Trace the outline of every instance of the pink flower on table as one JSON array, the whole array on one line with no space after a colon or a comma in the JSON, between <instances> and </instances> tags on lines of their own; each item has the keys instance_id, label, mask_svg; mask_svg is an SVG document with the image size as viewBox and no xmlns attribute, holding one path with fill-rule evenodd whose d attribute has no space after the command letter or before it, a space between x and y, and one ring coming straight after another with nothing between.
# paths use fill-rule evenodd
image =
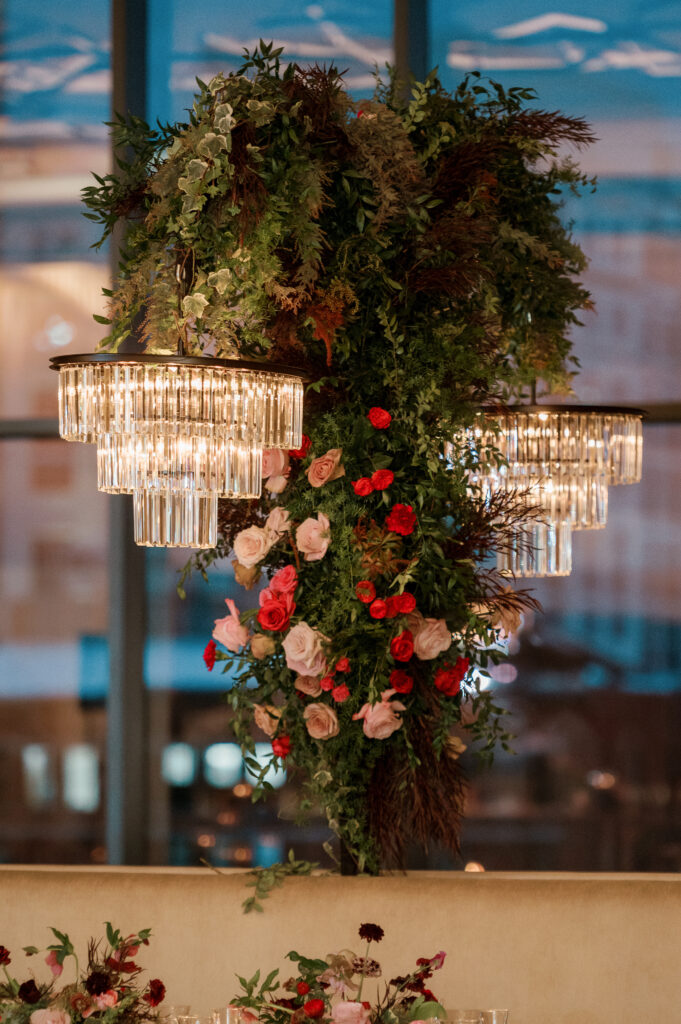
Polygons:
<instances>
[{"instance_id":1,"label":"pink flower on table","mask_svg":"<svg viewBox=\"0 0 681 1024\"><path fill-rule=\"evenodd\" d=\"M275 649L276 645L273 638L260 633L257 633L251 637L250 644L251 653L257 660L261 660L273 653Z\"/></svg>"},{"instance_id":2,"label":"pink flower on table","mask_svg":"<svg viewBox=\"0 0 681 1024\"><path fill-rule=\"evenodd\" d=\"M331 542L330 525L327 516L320 512L316 519L308 518L299 526L296 532L296 543L299 551L303 553L306 561L317 561L323 558Z\"/></svg>"},{"instance_id":3,"label":"pink flower on table","mask_svg":"<svg viewBox=\"0 0 681 1024\"><path fill-rule=\"evenodd\" d=\"M325 740L339 734L339 725L337 717L333 709L324 704L318 703L313 703L306 706L303 715L309 735L314 739Z\"/></svg>"},{"instance_id":4,"label":"pink flower on table","mask_svg":"<svg viewBox=\"0 0 681 1024\"><path fill-rule=\"evenodd\" d=\"M71 1020L71 1016L68 1012L54 1008L36 1009L30 1016L30 1024L70 1024Z\"/></svg>"},{"instance_id":5,"label":"pink flower on table","mask_svg":"<svg viewBox=\"0 0 681 1024\"><path fill-rule=\"evenodd\" d=\"M353 720L363 719L363 730L368 739L385 739L402 726L402 718L396 713L406 709L404 704L399 701L390 702L390 698L396 692L392 688L382 691L380 702L372 704L367 703L353 716Z\"/></svg>"},{"instance_id":6,"label":"pink flower on table","mask_svg":"<svg viewBox=\"0 0 681 1024\"><path fill-rule=\"evenodd\" d=\"M215 628L212 635L214 639L233 652L237 652L248 643L249 635L248 629L241 624L239 613L234 601L228 598L225 602L229 609L230 614L222 619L215 620Z\"/></svg>"},{"instance_id":7,"label":"pink flower on table","mask_svg":"<svg viewBox=\"0 0 681 1024\"><path fill-rule=\"evenodd\" d=\"M289 457L288 452L280 449L264 449L262 457L262 475L263 479L280 476L284 476L289 466Z\"/></svg>"},{"instance_id":8,"label":"pink flower on table","mask_svg":"<svg viewBox=\"0 0 681 1024\"><path fill-rule=\"evenodd\" d=\"M94 997L94 1001L100 1010L105 1010L116 1005L118 1001L118 996L115 990L111 989ZM48 1024L48 1022L44 1022L44 1024Z\"/></svg>"},{"instance_id":9,"label":"pink flower on table","mask_svg":"<svg viewBox=\"0 0 681 1024\"><path fill-rule=\"evenodd\" d=\"M345 468L341 463L342 449L331 449L321 456L312 460L309 466L305 471L310 486L318 488L345 475Z\"/></svg>"},{"instance_id":10,"label":"pink flower on table","mask_svg":"<svg viewBox=\"0 0 681 1024\"><path fill-rule=\"evenodd\" d=\"M270 476L265 482L265 489L269 491L272 494L281 494L287 485L288 481L288 474L286 475Z\"/></svg>"},{"instance_id":11,"label":"pink flower on table","mask_svg":"<svg viewBox=\"0 0 681 1024\"><path fill-rule=\"evenodd\" d=\"M50 950L47 957L45 958L45 962L49 967L54 977L59 977L63 971L63 966L59 961L57 957L57 950Z\"/></svg>"},{"instance_id":12,"label":"pink flower on table","mask_svg":"<svg viewBox=\"0 0 681 1024\"><path fill-rule=\"evenodd\" d=\"M281 714L281 710L273 705L254 705L254 719L256 724L267 736L272 737L276 731Z\"/></svg>"},{"instance_id":13,"label":"pink flower on table","mask_svg":"<svg viewBox=\"0 0 681 1024\"><path fill-rule=\"evenodd\" d=\"M288 668L304 676L321 676L326 670L326 659L321 644L328 639L320 632L312 628L306 622L302 621L291 628L283 643Z\"/></svg>"},{"instance_id":14,"label":"pink flower on table","mask_svg":"<svg viewBox=\"0 0 681 1024\"><path fill-rule=\"evenodd\" d=\"M293 594L298 584L298 577L296 569L293 565L287 565L275 573L270 582L269 589L276 593L283 594Z\"/></svg>"},{"instance_id":15,"label":"pink flower on table","mask_svg":"<svg viewBox=\"0 0 681 1024\"><path fill-rule=\"evenodd\" d=\"M335 1005L332 1010L332 1018L333 1024L368 1024L370 1017L370 1010L361 1002L341 1001Z\"/></svg>"},{"instance_id":16,"label":"pink flower on table","mask_svg":"<svg viewBox=\"0 0 681 1024\"><path fill-rule=\"evenodd\" d=\"M265 532L269 534L271 538L274 538L273 543L281 539L289 531L289 514L286 508L282 506L276 506L269 514L265 523Z\"/></svg>"},{"instance_id":17,"label":"pink flower on table","mask_svg":"<svg viewBox=\"0 0 681 1024\"><path fill-rule=\"evenodd\" d=\"M239 532L234 540L233 551L239 563L246 568L251 568L262 560L266 555L274 542L272 534L265 529L257 526L252 526Z\"/></svg>"},{"instance_id":18,"label":"pink flower on table","mask_svg":"<svg viewBox=\"0 0 681 1024\"><path fill-rule=\"evenodd\" d=\"M317 697L321 695L322 691L319 679L320 678L306 675L298 675L294 682L294 686L299 692L311 697Z\"/></svg>"},{"instance_id":19,"label":"pink flower on table","mask_svg":"<svg viewBox=\"0 0 681 1024\"><path fill-rule=\"evenodd\" d=\"M417 611L412 611L408 617L408 625L414 637L414 653L421 660L432 660L449 649L452 643L452 634L444 619L425 618Z\"/></svg>"}]
</instances>

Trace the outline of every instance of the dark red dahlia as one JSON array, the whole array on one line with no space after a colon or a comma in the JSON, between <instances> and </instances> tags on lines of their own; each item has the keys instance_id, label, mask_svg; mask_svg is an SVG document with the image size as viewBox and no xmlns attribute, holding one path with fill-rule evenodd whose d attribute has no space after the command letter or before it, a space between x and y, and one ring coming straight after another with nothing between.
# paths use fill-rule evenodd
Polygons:
<instances>
[{"instance_id":1,"label":"dark red dahlia","mask_svg":"<svg viewBox=\"0 0 681 1024\"><path fill-rule=\"evenodd\" d=\"M378 925L370 923L364 923L360 925L359 932L359 937L369 942L377 942L381 941L385 934L383 929Z\"/></svg>"}]
</instances>

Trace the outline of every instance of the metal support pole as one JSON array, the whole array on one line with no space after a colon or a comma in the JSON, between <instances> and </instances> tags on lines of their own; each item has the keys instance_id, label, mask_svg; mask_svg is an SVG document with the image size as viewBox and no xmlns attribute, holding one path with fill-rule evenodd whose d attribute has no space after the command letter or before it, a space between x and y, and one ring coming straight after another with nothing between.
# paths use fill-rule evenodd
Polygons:
<instances>
[{"instance_id":1,"label":"metal support pole","mask_svg":"<svg viewBox=\"0 0 681 1024\"><path fill-rule=\"evenodd\" d=\"M429 61L429 33L428 0L395 0L394 9L394 33L395 63L398 79L407 84L413 78L422 82L430 70Z\"/></svg>"},{"instance_id":2,"label":"metal support pole","mask_svg":"<svg viewBox=\"0 0 681 1024\"><path fill-rule=\"evenodd\" d=\"M107 844L109 864L143 864L148 862L149 779L148 698L144 675L144 652L146 633L145 549L134 545L133 532L132 498L128 495L110 496L109 597L109 687L107 705ZM113 111L147 117L147 0L113 0L112 17ZM117 246L114 238L111 265L117 266Z\"/></svg>"}]
</instances>

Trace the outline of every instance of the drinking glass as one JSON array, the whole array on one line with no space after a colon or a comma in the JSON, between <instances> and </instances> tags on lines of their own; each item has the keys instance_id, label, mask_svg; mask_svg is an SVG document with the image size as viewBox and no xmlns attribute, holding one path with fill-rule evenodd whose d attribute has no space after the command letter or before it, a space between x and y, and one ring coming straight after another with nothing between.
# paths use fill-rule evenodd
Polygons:
<instances>
[{"instance_id":1,"label":"drinking glass","mask_svg":"<svg viewBox=\"0 0 681 1024\"><path fill-rule=\"evenodd\" d=\"M189 1004L176 1004L166 1007L164 1015L168 1024L176 1024L180 1018L185 1018L190 1016L191 1009Z\"/></svg>"},{"instance_id":2,"label":"drinking glass","mask_svg":"<svg viewBox=\"0 0 681 1024\"><path fill-rule=\"evenodd\" d=\"M482 1011L481 1021L485 1024L508 1024L509 1016L509 1009L492 1009Z\"/></svg>"},{"instance_id":3,"label":"drinking glass","mask_svg":"<svg viewBox=\"0 0 681 1024\"><path fill-rule=\"evenodd\" d=\"M479 1009L447 1009L447 1021L451 1024L481 1024L482 1018L482 1011Z\"/></svg>"}]
</instances>

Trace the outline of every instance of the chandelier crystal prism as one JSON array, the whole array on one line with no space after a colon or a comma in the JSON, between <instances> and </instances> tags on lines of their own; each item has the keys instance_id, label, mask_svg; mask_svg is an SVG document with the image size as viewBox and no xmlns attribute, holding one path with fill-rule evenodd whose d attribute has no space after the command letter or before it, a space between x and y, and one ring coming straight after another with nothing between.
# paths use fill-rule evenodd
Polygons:
<instances>
[{"instance_id":1,"label":"chandelier crystal prism","mask_svg":"<svg viewBox=\"0 0 681 1024\"><path fill-rule=\"evenodd\" d=\"M217 541L217 498L259 498L262 485L262 452L267 448L295 449L301 447L304 375L294 368L278 364L213 358L141 354L95 354L52 357L50 366L59 372L59 428L62 439L97 444L98 489L110 493L131 493L134 497L135 542L147 546L213 547Z\"/></svg>"}]
</instances>

